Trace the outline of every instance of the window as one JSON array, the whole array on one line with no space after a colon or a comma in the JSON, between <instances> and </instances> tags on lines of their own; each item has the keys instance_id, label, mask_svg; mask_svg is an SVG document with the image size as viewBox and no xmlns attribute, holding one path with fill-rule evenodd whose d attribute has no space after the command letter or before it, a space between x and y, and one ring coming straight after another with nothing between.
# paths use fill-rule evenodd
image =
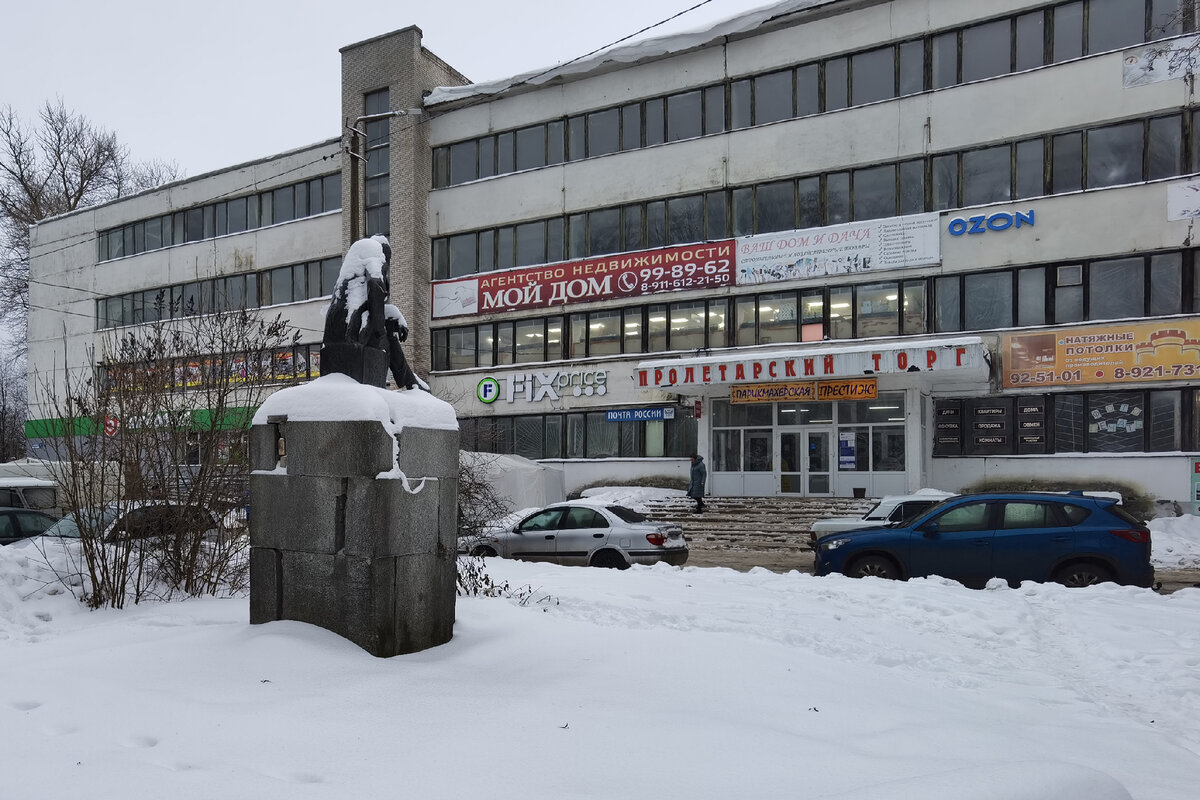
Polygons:
<instances>
[{"instance_id":1,"label":"window","mask_svg":"<svg viewBox=\"0 0 1200 800\"><path fill-rule=\"evenodd\" d=\"M760 185L757 189L755 197L756 203L756 232L760 233L795 229L794 185L792 181L781 181L779 182Z\"/></svg>"},{"instance_id":2,"label":"window","mask_svg":"<svg viewBox=\"0 0 1200 800\"><path fill-rule=\"evenodd\" d=\"M772 343L786 343L798 341L797 328L797 304L795 291L760 296L758 307L759 323L759 342L763 344Z\"/></svg>"},{"instance_id":3,"label":"window","mask_svg":"<svg viewBox=\"0 0 1200 800\"><path fill-rule=\"evenodd\" d=\"M616 152L620 150L619 122L619 110L615 108L604 111L587 114L587 154L592 157Z\"/></svg>"},{"instance_id":4,"label":"window","mask_svg":"<svg viewBox=\"0 0 1200 800\"><path fill-rule=\"evenodd\" d=\"M977 80L1004 74L1010 71L1011 23L1007 18L966 28L962 33L962 78L964 82Z\"/></svg>"},{"instance_id":5,"label":"window","mask_svg":"<svg viewBox=\"0 0 1200 800\"><path fill-rule=\"evenodd\" d=\"M1144 450L1144 434L1145 416L1144 395L1140 392L1099 392L1087 395L1087 439L1089 452L1137 452Z\"/></svg>"},{"instance_id":6,"label":"window","mask_svg":"<svg viewBox=\"0 0 1200 800\"><path fill-rule=\"evenodd\" d=\"M805 116L820 113L819 67L816 63L797 68L795 82L796 104L796 116Z\"/></svg>"},{"instance_id":7,"label":"window","mask_svg":"<svg viewBox=\"0 0 1200 800\"><path fill-rule=\"evenodd\" d=\"M939 533L974 532L989 530L988 513L991 504L985 502L968 502L951 509L937 516L934 520L937 524Z\"/></svg>"},{"instance_id":8,"label":"window","mask_svg":"<svg viewBox=\"0 0 1200 800\"><path fill-rule=\"evenodd\" d=\"M1132 122L1088 131L1087 170L1087 187L1093 188L1141 181L1142 174L1143 122Z\"/></svg>"},{"instance_id":9,"label":"window","mask_svg":"<svg viewBox=\"0 0 1200 800\"><path fill-rule=\"evenodd\" d=\"M1088 53L1095 53L1123 48L1144 41L1146 4L1144 0L1089 0L1087 17L1088 25L1087 35Z\"/></svg>"},{"instance_id":10,"label":"window","mask_svg":"<svg viewBox=\"0 0 1200 800\"><path fill-rule=\"evenodd\" d=\"M895 216L897 204L896 191L896 167L891 165L855 170L853 174L853 218L857 220L874 219Z\"/></svg>"},{"instance_id":11,"label":"window","mask_svg":"<svg viewBox=\"0 0 1200 800\"><path fill-rule=\"evenodd\" d=\"M1088 318L1096 320L1143 316L1145 310L1144 306L1145 272L1143 258L1131 258L1092 262L1088 269L1089 299Z\"/></svg>"},{"instance_id":12,"label":"window","mask_svg":"<svg viewBox=\"0 0 1200 800\"><path fill-rule=\"evenodd\" d=\"M1010 327L1012 323L1013 289L1012 274L1007 272L979 273L965 275L963 293L964 301L964 328L970 330Z\"/></svg>"},{"instance_id":13,"label":"window","mask_svg":"<svg viewBox=\"0 0 1200 800\"><path fill-rule=\"evenodd\" d=\"M1006 201L1011 198L1011 148L1007 145L965 152L962 161L963 205L978 205Z\"/></svg>"},{"instance_id":14,"label":"window","mask_svg":"<svg viewBox=\"0 0 1200 800\"><path fill-rule=\"evenodd\" d=\"M676 141L700 136L703 132L702 103L700 90L667 97L667 141Z\"/></svg>"},{"instance_id":15,"label":"window","mask_svg":"<svg viewBox=\"0 0 1200 800\"><path fill-rule=\"evenodd\" d=\"M825 78L824 83L825 95L824 110L828 112L847 107L849 103L848 68L848 58L843 57L825 61Z\"/></svg>"},{"instance_id":16,"label":"window","mask_svg":"<svg viewBox=\"0 0 1200 800\"><path fill-rule=\"evenodd\" d=\"M894 335L899 334L899 293L898 284L894 282L859 285L856 291L858 310L858 338Z\"/></svg>"},{"instance_id":17,"label":"window","mask_svg":"<svg viewBox=\"0 0 1200 800\"><path fill-rule=\"evenodd\" d=\"M1063 525L1057 514L1053 505L1046 503L1035 503L1009 502L1004 504L1000 528L1009 530L1033 528L1058 527Z\"/></svg>"},{"instance_id":18,"label":"window","mask_svg":"<svg viewBox=\"0 0 1200 800\"><path fill-rule=\"evenodd\" d=\"M539 167L546 165L546 127L539 125L518 130L515 135L516 155L516 169L521 170Z\"/></svg>"},{"instance_id":19,"label":"window","mask_svg":"<svg viewBox=\"0 0 1200 800\"><path fill-rule=\"evenodd\" d=\"M792 72L788 70L759 76L754 79L754 124L760 125L793 117L793 96Z\"/></svg>"},{"instance_id":20,"label":"window","mask_svg":"<svg viewBox=\"0 0 1200 800\"><path fill-rule=\"evenodd\" d=\"M891 46L878 49L854 55L851 61L852 91L851 97L854 104L859 105L895 97L895 50Z\"/></svg>"}]
</instances>

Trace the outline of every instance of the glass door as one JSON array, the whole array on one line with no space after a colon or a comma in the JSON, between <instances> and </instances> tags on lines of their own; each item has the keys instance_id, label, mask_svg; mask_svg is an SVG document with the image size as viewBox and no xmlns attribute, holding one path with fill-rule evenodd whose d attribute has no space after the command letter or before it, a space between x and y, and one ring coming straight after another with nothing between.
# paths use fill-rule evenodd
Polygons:
<instances>
[{"instance_id":1,"label":"glass door","mask_svg":"<svg viewBox=\"0 0 1200 800\"><path fill-rule=\"evenodd\" d=\"M778 469L779 479L778 485L780 494L789 494L804 495L803 467L800 456L804 451L803 432L799 430L790 431L782 430L779 436L779 465Z\"/></svg>"},{"instance_id":2,"label":"glass door","mask_svg":"<svg viewBox=\"0 0 1200 800\"><path fill-rule=\"evenodd\" d=\"M805 494L809 496L828 496L832 494L832 460L831 455L832 431L828 429L810 429L803 432L804 442L804 470Z\"/></svg>"}]
</instances>

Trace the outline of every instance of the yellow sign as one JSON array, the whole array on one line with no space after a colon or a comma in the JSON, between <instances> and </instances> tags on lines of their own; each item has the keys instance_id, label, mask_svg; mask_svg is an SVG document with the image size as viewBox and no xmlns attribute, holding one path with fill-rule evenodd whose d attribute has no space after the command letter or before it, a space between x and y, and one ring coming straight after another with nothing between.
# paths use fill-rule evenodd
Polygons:
<instances>
[{"instance_id":1,"label":"yellow sign","mask_svg":"<svg viewBox=\"0 0 1200 800\"><path fill-rule=\"evenodd\" d=\"M877 384L875 378L861 378L832 381L823 381L818 383L817 400L822 401L877 399Z\"/></svg>"},{"instance_id":2,"label":"yellow sign","mask_svg":"<svg viewBox=\"0 0 1200 800\"><path fill-rule=\"evenodd\" d=\"M1131 383L1171 380L1195 380L1200 378L1200 317L1182 320L1178 319L1003 335L1001 343L1002 367L1002 384L1004 388L1024 388L1032 386L1064 386Z\"/></svg>"},{"instance_id":3,"label":"yellow sign","mask_svg":"<svg viewBox=\"0 0 1200 800\"><path fill-rule=\"evenodd\" d=\"M730 403L735 404L777 402L810 401L816 399L816 382L795 382L793 383L774 383L735 385L731 386Z\"/></svg>"},{"instance_id":4,"label":"yellow sign","mask_svg":"<svg viewBox=\"0 0 1200 800\"><path fill-rule=\"evenodd\" d=\"M812 382L773 383L736 385L731 387L730 402L734 404L778 402L853 400L877 398L877 387L875 378L861 378L841 380Z\"/></svg>"}]
</instances>

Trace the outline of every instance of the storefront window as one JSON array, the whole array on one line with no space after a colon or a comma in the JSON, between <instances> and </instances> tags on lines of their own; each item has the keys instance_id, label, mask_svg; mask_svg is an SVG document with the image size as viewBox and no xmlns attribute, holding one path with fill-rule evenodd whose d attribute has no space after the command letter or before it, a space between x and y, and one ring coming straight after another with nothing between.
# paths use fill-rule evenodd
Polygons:
<instances>
[{"instance_id":1,"label":"storefront window","mask_svg":"<svg viewBox=\"0 0 1200 800\"><path fill-rule=\"evenodd\" d=\"M1149 434L1146 450L1154 452L1177 451L1182 449L1181 393L1177 391L1150 391Z\"/></svg>"},{"instance_id":2,"label":"storefront window","mask_svg":"<svg viewBox=\"0 0 1200 800\"><path fill-rule=\"evenodd\" d=\"M545 342L544 323L542 319L517 321L515 331L516 361L521 363L541 361L545 360Z\"/></svg>"},{"instance_id":3,"label":"storefront window","mask_svg":"<svg viewBox=\"0 0 1200 800\"><path fill-rule=\"evenodd\" d=\"M854 311L852 287L841 287L830 290L829 309L830 309L829 334L831 339L850 339L854 337Z\"/></svg>"},{"instance_id":4,"label":"storefront window","mask_svg":"<svg viewBox=\"0 0 1200 800\"><path fill-rule=\"evenodd\" d=\"M1144 398L1142 392L1102 392L1088 395L1088 450L1094 452L1138 452L1143 450L1145 417Z\"/></svg>"},{"instance_id":5,"label":"storefront window","mask_svg":"<svg viewBox=\"0 0 1200 800\"><path fill-rule=\"evenodd\" d=\"M901 426L872 427L872 470L877 471L903 471L905 467L905 437L904 430Z\"/></svg>"},{"instance_id":6,"label":"storefront window","mask_svg":"<svg viewBox=\"0 0 1200 800\"><path fill-rule=\"evenodd\" d=\"M735 429L733 430L714 430L713 435L713 470L720 472L741 472L741 430Z\"/></svg>"},{"instance_id":7,"label":"storefront window","mask_svg":"<svg viewBox=\"0 0 1200 800\"><path fill-rule=\"evenodd\" d=\"M865 472L870 470L870 430L866 427L854 427L840 426L838 430L837 444L838 452L837 457L838 471L843 472Z\"/></svg>"},{"instance_id":8,"label":"storefront window","mask_svg":"<svg viewBox=\"0 0 1200 800\"><path fill-rule=\"evenodd\" d=\"M1013 282L1011 273L1000 272L998 273L968 274L964 278L964 298L965 328L971 330L1012 327Z\"/></svg>"},{"instance_id":9,"label":"storefront window","mask_svg":"<svg viewBox=\"0 0 1200 800\"><path fill-rule=\"evenodd\" d=\"M647 328L647 345L646 352L661 352L667 350L667 309L665 305L652 305L648 307Z\"/></svg>"},{"instance_id":10,"label":"storefront window","mask_svg":"<svg viewBox=\"0 0 1200 800\"><path fill-rule=\"evenodd\" d=\"M927 283L922 280L903 282L903 334L919 334L928 332L927 302L926 298L927 290Z\"/></svg>"},{"instance_id":11,"label":"storefront window","mask_svg":"<svg viewBox=\"0 0 1200 800\"><path fill-rule=\"evenodd\" d=\"M826 424L833 422L833 404L829 402L814 402L799 403L781 403L777 406L779 415L778 424L782 426L793 425Z\"/></svg>"},{"instance_id":12,"label":"storefront window","mask_svg":"<svg viewBox=\"0 0 1200 800\"><path fill-rule=\"evenodd\" d=\"M858 334L859 338L894 335L899 334L899 285L895 282L861 285L857 290L858 316Z\"/></svg>"},{"instance_id":13,"label":"storefront window","mask_svg":"<svg viewBox=\"0 0 1200 800\"><path fill-rule=\"evenodd\" d=\"M684 303L672 303L669 309L670 325L670 349L675 350L693 350L703 348L705 335L705 302L701 300Z\"/></svg>"},{"instance_id":14,"label":"storefront window","mask_svg":"<svg viewBox=\"0 0 1200 800\"><path fill-rule=\"evenodd\" d=\"M797 305L795 292L787 292L762 296L759 301L759 342L763 344L772 343L784 343L797 341Z\"/></svg>"},{"instance_id":15,"label":"storefront window","mask_svg":"<svg viewBox=\"0 0 1200 800\"><path fill-rule=\"evenodd\" d=\"M905 415L905 397L903 392L883 392L874 400L845 401L838 404L838 419L840 423L882 423L902 421Z\"/></svg>"},{"instance_id":16,"label":"storefront window","mask_svg":"<svg viewBox=\"0 0 1200 800\"><path fill-rule=\"evenodd\" d=\"M743 440L744 448L743 471L748 472L770 472L773 468L773 446L774 436L771 429L760 430L754 429L744 430Z\"/></svg>"},{"instance_id":17,"label":"storefront window","mask_svg":"<svg viewBox=\"0 0 1200 800\"><path fill-rule=\"evenodd\" d=\"M585 415L587 428L586 458L605 458L616 457L620 455L619 429L617 425L608 422L604 412L590 412Z\"/></svg>"}]
</instances>

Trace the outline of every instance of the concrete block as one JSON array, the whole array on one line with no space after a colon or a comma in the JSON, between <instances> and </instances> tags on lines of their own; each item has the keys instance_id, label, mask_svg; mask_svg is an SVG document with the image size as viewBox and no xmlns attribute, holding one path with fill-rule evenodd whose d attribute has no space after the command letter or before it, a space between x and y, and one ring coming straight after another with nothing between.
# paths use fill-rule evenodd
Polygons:
<instances>
[{"instance_id":1,"label":"concrete block","mask_svg":"<svg viewBox=\"0 0 1200 800\"><path fill-rule=\"evenodd\" d=\"M350 555L372 557L403 555L433 551L437 546L440 520L439 507L442 481L430 478L419 491L410 494L399 479L366 480L348 479L345 524L345 552ZM410 481L410 489L420 485Z\"/></svg>"},{"instance_id":2,"label":"concrete block","mask_svg":"<svg viewBox=\"0 0 1200 800\"><path fill-rule=\"evenodd\" d=\"M459 432L455 430L443 430L414 427L404 427L397 436L398 446L397 462L400 470L412 479L426 476L443 477L457 476L459 467Z\"/></svg>"},{"instance_id":3,"label":"concrete block","mask_svg":"<svg viewBox=\"0 0 1200 800\"><path fill-rule=\"evenodd\" d=\"M274 470L277 465L277 433L275 425L253 425L249 433L248 454L249 467L251 471L260 470Z\"/></svg>"},{"instance_id":4,"label":"concrete block","mask_svg":"<svg viewBox=\"0 0 1200 800\"><path fill-rule=\"evenodd\" d=\"M250 624L257 624L282 619L281 598L281 560L279 551L265 548L252 548L250 552Z\"/></svg>"},{"instance_id":5,"label":"concrete block","mask_svg":"<svg viewBox=\"0 0 1200 800\"><path fill-rule=\"evenodd\" d=\"M405 599L405 606L394 615L395 627L395 647L399 653L414 652L445 643L452 638L455 607L455 561L452 553L448 556L426 553L394 558L396 595Z\"/></svg>"},{"instance_id":6,"label":"concrete block","mask_svg":"<svg viewBox=\"0 0 1200 800\"><path fill-rule=\"evenodd\" d=\"M316 421L286 422L282 426L287 452L287 470L289 475L344 477L357 476L374 478L378 474L393 469L394 440L379 421L355 420L330 422Z\"/></svg>"},{"instance_id":7,"label":"concrete block","mask_svg":"<svg viewBox=\"0 0 1200 800\"><path fill-rule=\"evenodd\" d=\"M251 546L332 554L341 548L341 513L346 501L346 479L339 478L252 474L250 478L250 527Z\"/></svg>"}]
</instances>

